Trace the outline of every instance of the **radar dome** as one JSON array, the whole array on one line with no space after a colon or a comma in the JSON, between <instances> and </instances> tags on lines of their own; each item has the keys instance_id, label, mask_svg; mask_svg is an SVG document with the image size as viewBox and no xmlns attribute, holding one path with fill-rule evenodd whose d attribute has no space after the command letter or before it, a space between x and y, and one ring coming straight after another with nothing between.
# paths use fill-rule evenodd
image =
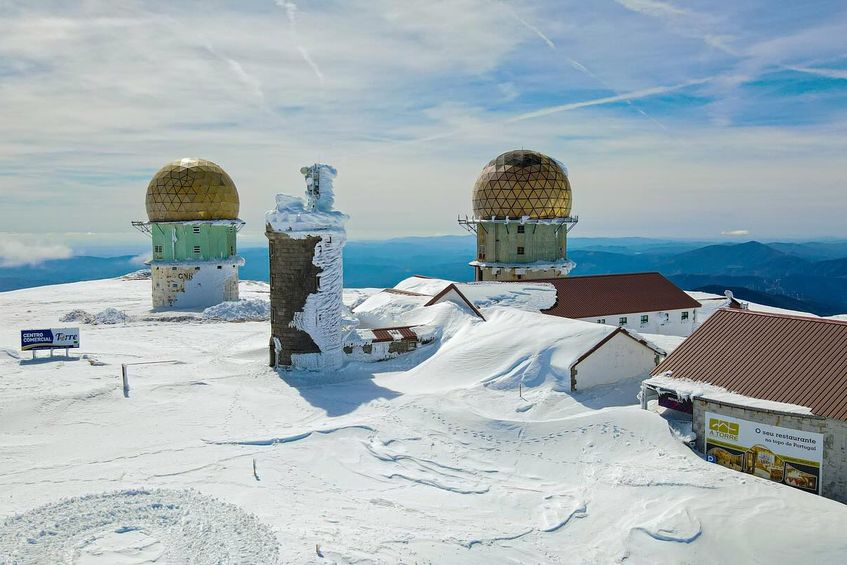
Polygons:
<instances>
[{"instance_id":1,"label":"radar dome","mask_svg":"<svg viewBox=\"0 0 847 565\"><path fill-rule=\"evenodd\" d=\"M210 161L199 159L186 158L165 164L153 177L148 186L146 196L146 208L149 220L155 222L202 220L222 220L237 219L239 211L239 197L235 184L227 173L218 165Z\"/></svg>"},{"instance_id":2,"label":"radar dome","mask_svg":"<svg viewBox=\"0 0 847 565\"><path fill-rule=\"evenodd\" d=\"M529 217L535 219L567 218L571 211L572 193L565 166L557 160L536 151L524 150L514 150L502 154L488 163L476 180L473 191L473 206L474 216L481 219L495 218L499 219Z\"/></svg>"}]
</instances>

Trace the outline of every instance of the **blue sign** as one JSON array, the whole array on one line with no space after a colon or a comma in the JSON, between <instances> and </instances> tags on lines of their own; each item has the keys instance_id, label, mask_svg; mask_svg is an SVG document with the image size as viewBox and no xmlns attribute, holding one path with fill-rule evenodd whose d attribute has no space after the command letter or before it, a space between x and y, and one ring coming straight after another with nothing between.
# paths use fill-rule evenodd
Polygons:
<instances>
[{"instance_id":1,"label":"blue sign","mask_svg":"<svg viewBox=\"0 0 847 565\"><path fill-rule=\"evenodd\" d=\"M47 349L60 349L79 348L79 328L53 328L49 329L21 330L21 351Z\"/></svg>"}]
</instances>

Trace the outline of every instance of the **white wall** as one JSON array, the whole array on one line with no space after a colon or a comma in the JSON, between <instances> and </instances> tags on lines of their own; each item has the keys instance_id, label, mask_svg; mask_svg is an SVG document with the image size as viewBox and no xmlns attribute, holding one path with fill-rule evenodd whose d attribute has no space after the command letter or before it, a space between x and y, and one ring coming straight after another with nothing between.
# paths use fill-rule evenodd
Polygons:
<instances>
[{"instance_id":1,"label":"white wall","mask_svg":"<svg viewBox=\"0 0 847 565\"><path fill-rule=\"evenodd\" d=\"M621 332L613 337L575 366L576 390L584 390L593 386L609 384L636 377L647 376L657 364L657 353L645 345Z\"/></svg>"},{"instance_id":2,"label":"white wall","mask_svg":"<svg viewBox=\"0 0 847 565\"><path fill-rule=\"evenodd\" d=\"M232 257L224 262L168 263L151 263L153 307L159 309L196 309L209 307L225 301L238 300L238 264L239 258Z\"/></svg>"},{"instance_id":3,"label":"white wall","mask_svg":"<svg viewBox=\"0 0 847 565\"><path fill-rule=\"evenodd\" d=\"M620 314L597 317L584 318L580 320L597 323L603 323L614 326L619 326L619 318L626 317L628 322L622 327L641 333L678 336L687 337L692 333L695 327L695 320L700 316L700 308L684 310L672 310L661 312L646 312L626 314ZM647 324L641 324L641 315L648 315ZM688 312L688 320L682 321L682 312Z\"/></svg>"}]
</instances>

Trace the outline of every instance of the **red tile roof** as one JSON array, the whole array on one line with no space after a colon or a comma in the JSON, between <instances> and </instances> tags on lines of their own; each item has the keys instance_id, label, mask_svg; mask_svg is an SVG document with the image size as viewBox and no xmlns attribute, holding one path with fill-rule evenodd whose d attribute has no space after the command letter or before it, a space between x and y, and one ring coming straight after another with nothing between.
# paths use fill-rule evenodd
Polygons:
<instances>
[{"instance_id":1,"label":"red tile roof","mask_svg":"<svg viewBox=\"0 0 847 565\"><path fill-rule=\"evenodd\" d=\"M724 308L715 313L654 370L653 376L672 371L672 377L709 383L749 397L809 407L815 415L847 420L847 322L808 317L779 315Z\"/></svg>"},{"instance_id":2,"label":"red tile roof","mask_svg":"<svg viewBox=\"0 0 847 565\"><path fill-rule=\"evenodd\" d=\"M375 336L373 343L392 341L397 341L391 332L397 332L401 337L400 341L417 341L418 337L416 333L411 330L412 326L406 326L402 327L395 327L385 328L369 329Z\"/></svg>"},{"instance_id":3,"label":"red tile roof","mask_svg":"<svg viewBox=\"0 0 847 565\"><path fill-rule=\"evenodd\" d=\"M557 292L557 303L543 313L570 318L583 318L699 308L701 304L687 294L658 272L569 277L556 279L535 280L531 282L546 282L553 285Z\"/></svg>"}]
</instances>

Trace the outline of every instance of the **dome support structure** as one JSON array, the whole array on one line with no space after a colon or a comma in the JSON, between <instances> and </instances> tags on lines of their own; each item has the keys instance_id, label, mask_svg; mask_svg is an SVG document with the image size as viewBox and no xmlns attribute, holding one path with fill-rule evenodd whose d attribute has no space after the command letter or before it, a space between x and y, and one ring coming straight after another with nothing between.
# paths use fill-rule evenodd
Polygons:
<instances>
[{"instance_id":1,"label":"dome support structure","mask_svg":"<svg viewBox=\"0 0 847 565\"><path fill-rule=\"evenodd\" d=\"M237 234L245 223L238 218L239 206L238 192L232 179L219 165L203 159L185 158L167 163L155 173L148 185L145 200L148 221L132 221L131 226L152 239L151 259L147 262L151 269L152 301L154 309L199 309L238 299L238 271L245 261L237 252Z\"/></svg>"},{"instance_id":2,"label":"dome support structure","mask_svg":"<svg viewBox=\"0 0 847 565\"><path fill-rule=\"evenodd\" d=\"M476 281L503 281L534 280L566 277L576 264L567 258L567 235L579 221L579 217L571 214L572 191L566 166L556 159L535 151L521 149L506 152L491 160L483 169L473 187L473 216L457 217L457 223L477 237L477 251L475 259L468 264L474 268Z\"/></svg>"}]
</instances>

